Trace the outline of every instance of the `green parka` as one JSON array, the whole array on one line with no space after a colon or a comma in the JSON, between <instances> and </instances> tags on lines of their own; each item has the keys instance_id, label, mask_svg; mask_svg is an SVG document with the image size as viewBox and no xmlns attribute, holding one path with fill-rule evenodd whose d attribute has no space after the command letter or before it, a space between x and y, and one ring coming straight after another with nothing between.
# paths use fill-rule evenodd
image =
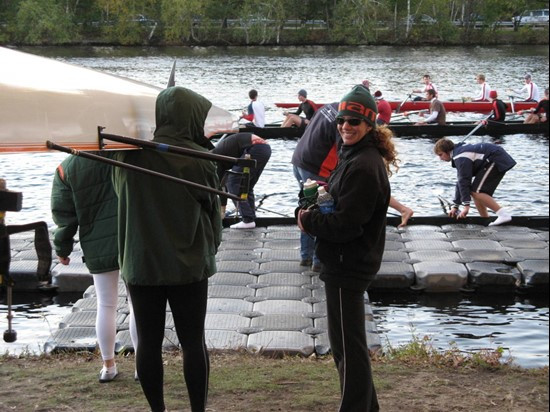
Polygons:
<instances>
[{"instance_id":1,"label":"green parka","mask_svg":"<svg viewBox=\"0 0 550 412\"><path fill-rule=\"evenodd\" d=\"M85 263L91 274L107 272L118 269L117 222L117 198L112 186L112 166L76 156L69 156L60 164L56 170L52 188L51 203L52 217L57 227L54 232L53 242L57 256L68 257L73 250L75 236L78 230Z\"/></svg>"},{"instance_id":2,"label":"green parka","mask_svg":"<svg viewBox=\"0 0 550 412\"><path fill-rule=\"evenodd\" d=\"M205 191L125 169L115 167L113 177L115 189L119 199L119 241L121 272L124 280L130 284L145 286L189 284L203 280L216 272L215 256L221 239L221 222L218 196ZM208 141L204 138L204 125L211 103L203 97L183 87L172 87L162 91L156 100L156 130L152 141L206 152L205 146ZM117 160L214 188L219 186L215 164L210 161L147 149L119 152L114 156Z\"/></svg>"}]
</instances>

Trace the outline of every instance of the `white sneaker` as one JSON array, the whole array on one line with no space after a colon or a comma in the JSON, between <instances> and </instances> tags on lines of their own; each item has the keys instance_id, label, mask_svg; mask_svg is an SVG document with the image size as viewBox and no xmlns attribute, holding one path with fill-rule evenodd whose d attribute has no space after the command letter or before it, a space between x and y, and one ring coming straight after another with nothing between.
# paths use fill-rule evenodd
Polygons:
<instances>
[{"instance_id":1,"label":"white sneaker","mask_svg":"<svg viewBox=\"0 0 550 412\"><path fill-rule=\"evenodd\" d=\"M242 221L238 223L230 226L230 228L235 229L252 229L256 227L256 226L255 222L252 222L246 223L243 221Z\"/></svg>"},{"instance_id":2,"label":"white sneaker","mask_svg":"<svg viewBox=\"0 0 550 412\"><path fill-rule=\"evenodd\" d=\"M497 226L511 221L512 219L513 218L509 215L501 215L503 216L498 216L496 220L488 224L490 225L487 226Z\"/></svg>"},{"instance_id":3,"label":"white sneaker","mask_svg":"<svg viewBox=\"0 0 550 412\"><path fill-rule=\"evenodd\" d=\"M99 377L99 382L102 383L106 383L114 380L118 375L118 373L116 365L108 368L104 366L101 370Z\"/></svg>"}]
</instances>

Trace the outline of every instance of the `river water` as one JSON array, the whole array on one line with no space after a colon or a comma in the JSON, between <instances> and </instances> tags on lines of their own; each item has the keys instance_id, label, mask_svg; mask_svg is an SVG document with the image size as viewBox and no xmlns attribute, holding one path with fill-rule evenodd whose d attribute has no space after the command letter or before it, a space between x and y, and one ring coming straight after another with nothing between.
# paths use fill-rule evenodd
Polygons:
<instances>
[{"instance_id":1,"label":"river water","mask_svg":"<svg viewBox=\"0 0 550 412\"><path fill-rule=\"evenodd\" d=\"M247 91L255 87L266 106L267 122L282 121L282 110L275 107L274 102L295 102L298 89L305 88L313 101L324 103L338 100L354 85L366 78L371 81L371 90L381 90L388 99L403 100L413 88L419 88L422 75L429 72L439 89L441 100L477 95L476 73L485 73L489 84L503 96L513 94L507 89L521 89L524 72L530 72L542 91L548 84L549 51L547 47L529 47L462 48L420 47L308 47L242 48L125 48L103 47L68 48L28 48L24 51L107 72L162 87L166 86L173 60L177 61L176 84L190 88L208 98L215 104L238 115L248 103ZM530 367L548 365L548 299L531 299L509 296L477 301L459 295L434 297L373 295L377 323L390 345L408 342L412 336L431 336L435 346L444 349L454 342L465 352L504 346L519 365ZM441 214L437 195L452 199L455 173L449 164L438 161L432 153L433 141L429 139L396 138L401 168L391 179L393 194L402 202L413 208L417 216ZM548 137L516 134L498 140L519 164L507 174L496 193L497 199L515 215L547 215L549 190L548 157ZM53 227L49 211L49 198L54 169L66 155L64 153L0 155L0 177L6 179L10 189L24 192L23 211L7 215L7 224L44 220ZM257 199L264 199L259 214L266 216L291 215L296 201L296 183L292 174L290 160L296 141L272 141L273 155L256 188ZM65 305L74 297L30 297L26 295L18 300L19 346L6 346L0 341L0 352L23 350L40 351L45 339L68 309ZM0 305L0 329L5 329L5 307ZM450 114L455 119L478 118L482 115ZM469 142L492 141L490 137L472 137ZM457 142L461 137L450 137Z\"/></svg>"}]
</instances>

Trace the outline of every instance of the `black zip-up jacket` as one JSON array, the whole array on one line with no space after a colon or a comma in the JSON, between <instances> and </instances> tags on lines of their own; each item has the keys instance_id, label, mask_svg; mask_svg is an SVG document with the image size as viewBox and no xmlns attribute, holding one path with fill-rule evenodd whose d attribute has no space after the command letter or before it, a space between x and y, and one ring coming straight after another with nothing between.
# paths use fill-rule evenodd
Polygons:
<instances>
[{"instance_id":1,"label":"black zip-up jacket","mask_svg":"<svg viewBox=\"0 0 550 412\"><path fill-rule=\"evenodd\" d=\"M391 191L385 164L372 140L373 136L369 134L354 146L342 146L338 165L329 179L329 191L335 202L334 213L324 215L316 209L305 215L302 222L307 233L316 236L316 254L323 264L321 279L332 286L360 291L364 291L368 285L374 278L380 267L385 244L386 217Z\"/></svg>"}]
</instances>

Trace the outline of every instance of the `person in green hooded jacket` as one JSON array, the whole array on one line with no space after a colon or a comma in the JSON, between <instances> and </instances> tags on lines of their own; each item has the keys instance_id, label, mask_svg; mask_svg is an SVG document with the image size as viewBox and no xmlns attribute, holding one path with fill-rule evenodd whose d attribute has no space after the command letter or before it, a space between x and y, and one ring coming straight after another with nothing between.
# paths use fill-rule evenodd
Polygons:
<instances>
[{"instance_id":1,"label":"person in green hooded jacket","mask_svg":"<svg viewBox=\"0 0 550 412\"><path fill-rule=\"evenodd\" d=\"M113 176L114 187L119 199L119 244L121 273L127 284L133 302L139 343L136 359L136 366L141 385L152 411L164 411L162 349L165 327L166 305L170 305L178 338L183 352L183 371L193 412L205 411L208 391L209 359L204 336L204 323L206 314L208 278L216 272L215 256L221 239L221 220L218 196L202 190L121 168L115 168ZM159 94L156 103L156 127L153 142L207 152L209 142L204 136L205 119L212 104L205 98L186 88L170 87ZM117 160L217 189L219 185L215 164L211 161L154 150L119 151L115 156Z\"/></svg>"}]
</instances>

